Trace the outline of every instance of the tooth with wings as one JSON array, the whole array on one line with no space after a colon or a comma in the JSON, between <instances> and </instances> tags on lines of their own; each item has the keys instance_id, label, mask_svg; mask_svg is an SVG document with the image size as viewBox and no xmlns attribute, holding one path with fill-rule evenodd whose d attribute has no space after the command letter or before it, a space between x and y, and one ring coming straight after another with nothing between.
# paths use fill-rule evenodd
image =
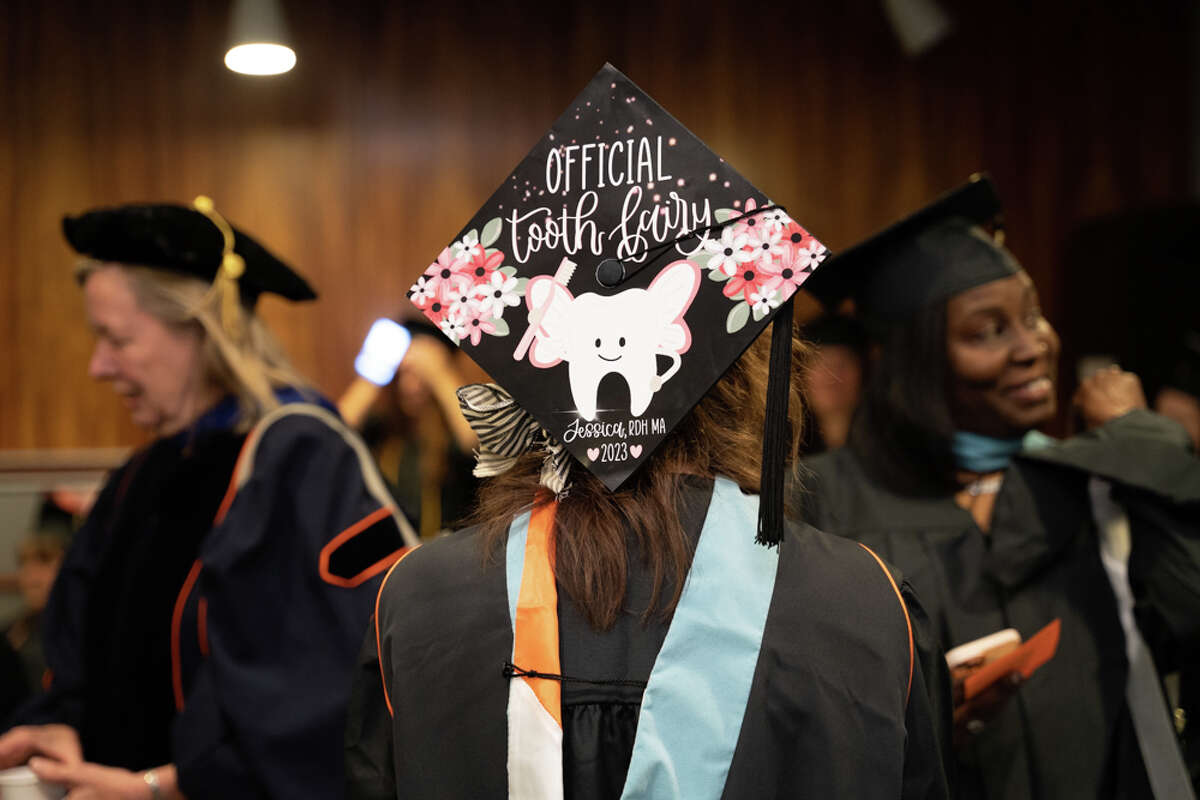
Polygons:
<instances>
[{"instance_id":1,"label":"tooth with wings","mask_svg":"<svg viewBox=\"0 0 1200 800\"><path fill-rule=\"evenodd\" d=\"M639 416L645 412L654 393L681 368L681 355L691 347L691 333L683 318L698 291L701 275L699 266L687 260L671 263L658 274L647 289L628 289L609 297L589 292L574 298L567 288L547 274L531 279L526 289L526 301L533 318L537 310L543 310L529 354L531 364L544 369L568 361L571 392L579 415L589 421L596 419L598 385L610 372L623 376L629 387L631 415ZM658 374L657 355L667 356L672 363L665 373Z\"/></svg>"}]
</instances>

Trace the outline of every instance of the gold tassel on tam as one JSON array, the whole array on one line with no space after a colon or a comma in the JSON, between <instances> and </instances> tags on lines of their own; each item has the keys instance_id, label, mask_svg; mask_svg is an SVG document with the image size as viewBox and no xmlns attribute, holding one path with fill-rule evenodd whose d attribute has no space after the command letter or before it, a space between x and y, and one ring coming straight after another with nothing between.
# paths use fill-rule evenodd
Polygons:
<instances>
[{"instance_id":1,"label":"gold tassel on tam","mask_svg":"<svg viewBox=\"0 0 1200 800\"><path fill-rule=\"evenodd\" d=\"M234 251L234 234L232 229L224 218L215 210L213 202L209 197L201 195L196 198L193 204L195 209L206 216L216 226L223 236L223 256L206 302L217 301L219 305L221 324L227 336L235 343L241 342L244 328L241 312L238 280L245 271L245 260Z\"/></svg>"}]
</instances>

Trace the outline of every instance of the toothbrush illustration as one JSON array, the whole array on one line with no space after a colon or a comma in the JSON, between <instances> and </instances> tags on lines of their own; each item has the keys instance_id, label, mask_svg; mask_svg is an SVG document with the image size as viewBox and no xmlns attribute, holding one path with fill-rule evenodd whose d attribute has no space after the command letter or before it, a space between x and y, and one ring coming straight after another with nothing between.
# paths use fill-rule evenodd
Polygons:
<instances>
[{"instance_id":1,"label":"toothbrush illustration","mask_svg":"<svg viewBox=\"0 0 1200 800\"><path fill-rule=\"evenodd\" d=\"M536 337L546 335L545 330L541 327L542 322L553 303L556 292L550 291L546 297L543 303L531 309L528 317L529 325L513 354L513 358L518 361L522 360ZM565 290L575 270L577 264L565 256L561 261L553 277L553 281Z\"/></svg>"}]
</instances>

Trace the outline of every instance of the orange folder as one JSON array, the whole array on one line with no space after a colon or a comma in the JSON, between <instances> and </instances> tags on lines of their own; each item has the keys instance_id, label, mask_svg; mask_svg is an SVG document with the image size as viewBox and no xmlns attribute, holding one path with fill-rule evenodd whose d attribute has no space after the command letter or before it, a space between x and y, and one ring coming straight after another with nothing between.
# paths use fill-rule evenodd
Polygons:
<instances>
[{"instance_id":1,"label":"orange folder","mask_svg":"<svg viewBox=\"0 0 1200 800\"><path fill-rule=\"evenodd\" d=\"M1026 679L1055 655L1060 637L1061 621L1057 617L1014 650L985 664L965 679L964 686L964 697L968 700L978 695L998 680L1016 670Z\"/></svg>"}]
</instances>

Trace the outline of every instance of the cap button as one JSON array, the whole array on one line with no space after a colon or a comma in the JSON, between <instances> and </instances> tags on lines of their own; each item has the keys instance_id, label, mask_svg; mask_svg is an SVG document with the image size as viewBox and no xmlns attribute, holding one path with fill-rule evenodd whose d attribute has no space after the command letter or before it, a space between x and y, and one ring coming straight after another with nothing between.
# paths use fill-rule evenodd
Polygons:
<instances>
[{"instance_id":1,"label":"cap button","mask_svg":"<svg viewBox=\"0 0 1200 800\"><path fill-rule=\"evenodd\" d=\"M596 269L596 279L602 285L609 288L613 288L619 285L625 279L625 268L623 262L618 259L610 258L601 262Z\"/></svg>"}]
</instances>

